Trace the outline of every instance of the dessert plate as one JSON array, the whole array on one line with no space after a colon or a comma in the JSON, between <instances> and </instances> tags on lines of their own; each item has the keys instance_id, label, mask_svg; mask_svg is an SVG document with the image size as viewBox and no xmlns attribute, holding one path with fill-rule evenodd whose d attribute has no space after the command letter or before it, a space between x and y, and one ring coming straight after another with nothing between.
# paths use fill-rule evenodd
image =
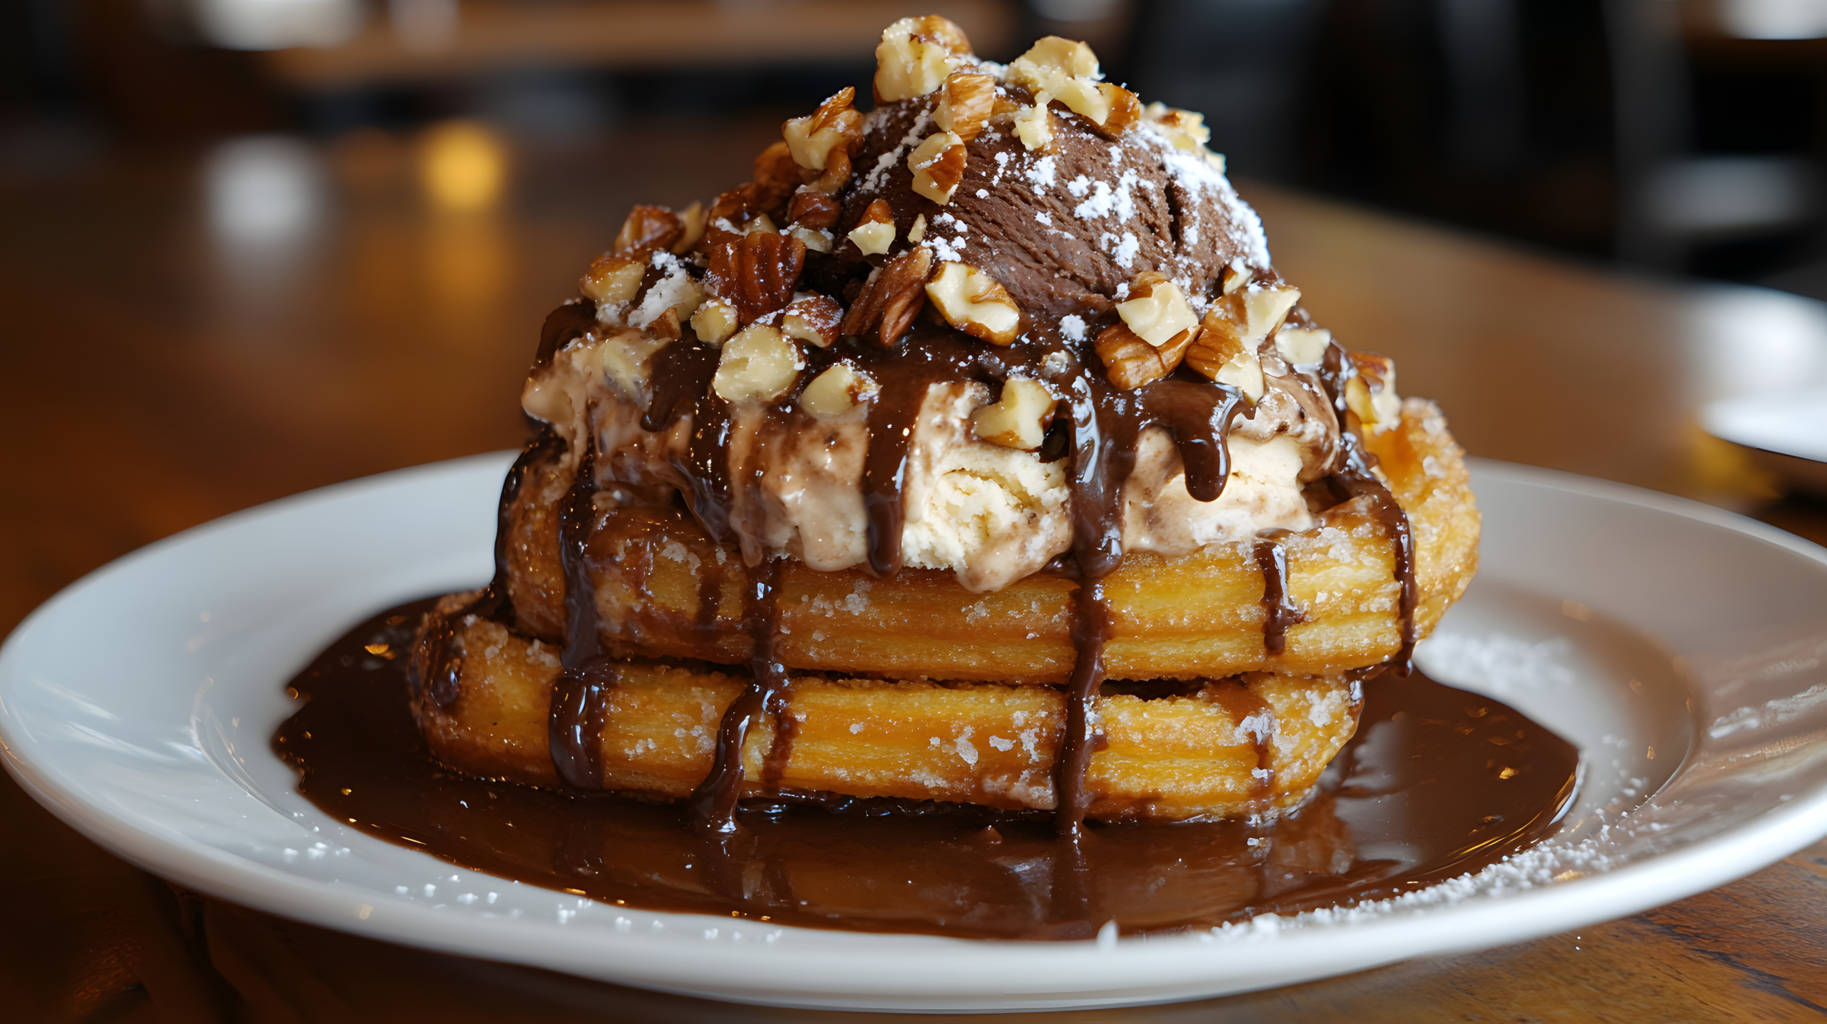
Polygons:
<instances>
[{"instance_id":1,"label":"dessert plate","mask_svg":"<svg viewBox=\"0 0 1827 1024\"><path fill-rule=\"evenodd\" d=\"M638 986L776 1004L913 1010L1051 1008L1178 1000L1271 986L1413 958L1513 942L1614 918L1715 886L1790 854L1827 832L1827 551L1751 521L1657 494L1536 470L1479 462L1473 478L1486 519L1480 578L1418 655L1430 676L1500 697L1580 745L1584 782L1563 830L1547 842L1479 875L1351 910L1255 920L1210 932L1065 943L990 942L787 928L723 918L644 913L507 881L372 838L325 816L293 791L292 771L269 752L269 734L292 707L281 685L324 644L367 613L411 597L472 585L487 574L503 455L428 466L324 489L231 516L135 553L77 583L29 617L0 650L0 741L7 769L43 804L98 843L186 887L304 921L426 948L512 961Z\"/></svg>"},{"instance_id":2,"label":"dessert plate","mask_svg":"<svg viewBox=\"0 0 1827 1024\"><path fill-rule=\"evenodd\" d=\"M1818 494L1827 495L1827 389L1779 394L1756 394L1714 402L1702 410L1701 421L1706 431L1745 450L1753 461L1775 475Z\"/></svg>"}]
</instances>

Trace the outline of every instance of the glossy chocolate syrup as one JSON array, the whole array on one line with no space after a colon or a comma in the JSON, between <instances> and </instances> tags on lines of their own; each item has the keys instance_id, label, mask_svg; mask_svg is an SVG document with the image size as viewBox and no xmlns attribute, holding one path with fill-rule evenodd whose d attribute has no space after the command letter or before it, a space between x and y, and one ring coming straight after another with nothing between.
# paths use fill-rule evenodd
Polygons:
<instances>
[{"instance_id":1,"label":"glossy chocolate syrup","mask_svg":"<svg viewBox=\"0 0 1827 1024\"><path fill-rule=\"evenodd\" d=\"M1264 536L1258 539L1254 551L1256 562L1264 580L1264 591L1261 601L1264 612L1264 647L1270 654L1281 654L1285 649L1286 632L1289 627L1304 621L1305 613L1293 600L1287 589L1288 571L1285 548L1276 537Z\"/></svg>"},{"instance_id":2,"label":"glossy chocolate syrup","mask_svg":"<svg viewBox=\"0 0 1827 1024\"><path fill-rule=\"evenodd\" d=\"M1267 912L1291 913L1389 896L1477 869L1534 843L1554 830L1573 793L1577 749L1502 704L1413 676L1368 682L1359 729L1304 808L1269 824L1091 824L1075 842L1059 838L1045 818L1016 819L974 809L813 800L737 808L738 830L706 832L681 807L641 803L598 792L557 792L469 778L432 762L408 711L405 665L414 627L430 602L414 602L369 619L332 644L289 684L302 706L277 731L273 747L300 772L300 791L328 814L370 833L496 875L643 909L699 912L797 925L1000 938L1083 938L1113 920L1124 934L1206 927Z\"/></svg>"}]
</instances>

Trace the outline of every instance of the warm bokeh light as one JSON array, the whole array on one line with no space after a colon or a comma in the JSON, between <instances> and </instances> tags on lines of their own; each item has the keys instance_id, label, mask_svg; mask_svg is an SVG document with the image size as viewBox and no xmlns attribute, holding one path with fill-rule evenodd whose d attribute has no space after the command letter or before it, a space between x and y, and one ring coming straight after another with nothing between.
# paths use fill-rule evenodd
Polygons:
<instances>
[{"instance_id":1,"label":"warm bokeh light","mask_svg":"<svg viewBox=\"0 0 1827 1024\"><path fill-rule=\"evenodd\" d=\"M436 205L455 210L468 211L489 207L498 200L507 176L507 161L503 144L492 132L477 123L457 121L433 126L422 137L420 151L420 173L425 190Z\"/></svg>"}]
</instances>

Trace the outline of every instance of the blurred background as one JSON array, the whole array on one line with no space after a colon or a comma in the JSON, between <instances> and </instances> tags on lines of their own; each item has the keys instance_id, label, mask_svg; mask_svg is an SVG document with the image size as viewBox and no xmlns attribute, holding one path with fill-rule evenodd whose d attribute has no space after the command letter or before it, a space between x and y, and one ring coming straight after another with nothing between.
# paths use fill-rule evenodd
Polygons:
<instances>
[{"instance_id":1,"label":"blurred background","mask_svg":"<svg viewBox=\"0 0 1827 1024\"><path fill-rule=\"evenodd\" d=\"M1236 177L1317 192L1654 272L1746 281L1827 298L1827 0L996 0L922 4L840 0L16 0L0 10L0 179L9 185L84 174L113 163L203 154L196 173L213 229L250 243L308 230L326 189L392 187L448 209L537 203L551 154L595 146L607 178L621 161L673 161L681 189L712 195L731 174L719 167L699 178L689 168L694 136L769 138L778 122L846 83L867 81L875 32L909 10L941 10L966 27L981 54L1006 59L1039 32L1089 39L1111 75L1151 98L1203 111ZM682 203L698 194L644 197Z\"/></svg>"}]
</instances>

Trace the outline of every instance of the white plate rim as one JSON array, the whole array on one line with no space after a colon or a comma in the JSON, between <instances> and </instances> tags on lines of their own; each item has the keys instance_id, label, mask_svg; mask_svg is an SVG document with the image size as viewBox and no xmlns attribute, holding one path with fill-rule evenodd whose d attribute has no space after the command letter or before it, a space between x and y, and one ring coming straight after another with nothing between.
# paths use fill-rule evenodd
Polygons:
<instances>
[{"instance_id":1,"label":"white plate rim","mask_svg":"<svg viewBox=\"0 0 1827 1024\"><path fill-rule=\"evenodd\" d=\"M442 909L415 904L374 901L336 885L262 871L258 865L186 838L144 830L98 809L23 750L7 707L5 687L14 648L36 623L123 570L177 545L199 543L249 522L408 483L420 475L466 472L503 463L507 455L492 453L385 473L318 489L241 511L154 543L82 577L25 618L0 650L0 761L27 792L87 837L129 861L183 885L308 923L441 951L568 969L548 955L554 930L549 921L485 920L490 948L484 949ZM1719 834L1605 873L1508 895L1498 916L1483 905L1443 904L1420 916L1366 920L1342 928L1305 930L1297 938L1305 978L1383 964L1422 955L1521 941L1627 915L1726 883L1804 848L1827 831L1827 786L1820 786L1756 818L1756 826ZM872 936L859 936L843 970L829 970L829 992L863 999L885 995L876 976L891 970L907 982L900 999L918 998L921 988L942 980L952 997L1009 996L1002 968L984 970L985 959L1022 970L1051 969L1071 975L1072 989L1059 992L1062 1006L1172 998L1188 972L1180 959L1162 956L1173 946L1234 956L1237 945L1199 943L1183 937L1125 939L1107 947L1077 943L1097 955L1067 957L1061 944L932 938L913 964L905 951L870 949ZM718 947L715 986L704 986L702 964L681 969L674 949L653 949L636 940L614 948L619 973L650 987L806 1005L794 992L802 986L779 984L779 964L804 955L798 950L759 944ZM1519 484L1635 506L1748 536L1827 570L1827 550L1763 523L1720 509L1657 492L1533 467L1474 460L1479 474ZM1041 993L1022 993L1033 1006Z\"/></svg>"}]
</instances>

